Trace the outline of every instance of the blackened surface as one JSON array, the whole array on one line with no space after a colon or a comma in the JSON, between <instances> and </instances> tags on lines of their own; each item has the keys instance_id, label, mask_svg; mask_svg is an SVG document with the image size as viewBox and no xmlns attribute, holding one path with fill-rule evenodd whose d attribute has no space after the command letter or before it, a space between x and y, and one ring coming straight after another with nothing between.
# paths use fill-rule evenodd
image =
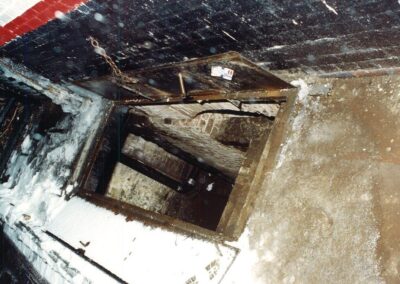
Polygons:
<instances>
[{"instance_id":1,"label":"blackened surface","mask_svg":"<svg viewBox=\"0 0 400 284\"><path fill-rule=\"evenodd\" d=\"M36 284L47 283L34 269L24 256L23 256L9 239L3 232L3 229L0 225L0 283L3 284L13 283L11 284L23 283Z\"/></svg>"},{"instance_id":2,"label":"blackened surface","mask_svg":"<svg viewBox=\"0 0 400 284\"><path fill-rule=\"evenodd\" d=\"M66 116L61 107L52 103L50 99L40 94L26 85L10 81L6 78L0 76L0 182L5 182L8 178L5 173L7 164L12 153L15 149L19 148L25 136L31 132L39 135L32 137L34 145L40 144L42 139L46 137L47 132L53 132L64 131L55 127L58 122Z\"/></svg>"},{"instance_id":3,"label":"blackened surface","mask_svg":"<svg viewBox=\"0 0 400 284\"><path fill-rule=\"evenodd\" d=\"M105 194L116 164L121 158L121 149L127 134L124 131L124 125L126 118L126 107L116 107L109 119L108 123L105 128L102 136L99 142L100 143L97 152L93 158L94 162L93 166L85 178L83 189L84 191L88 191Z\"/></svg>"},{"instance_id":4,"label":"blackened surface","mask_svg":"<svg viewBox=\"0 0 400 284\"><path fill-rule=\"evenodd\" d=\"M211 0L207 1L191 0L166 1L162 0L147 1L143 0L92 0L67 16L70 20L55 20L40 28L10 43L1 49L3 54L25 64L30 68L54 80L80 79L86 76L91 77L109 73L109 69L89 45L86 39L89 35L96 37L123 69L133 69L152 66L162 63L181 61L187 58L200 57L232 50L241 52L254 61L263 62L266 67L273 69L300 68L304 70L331 71L398 66L400 25L398 0L381 0L349 1L330 0L326 1L336 12L326 6L322 1L312 0L298 1L258 0Z\"/></svg>"},{"instance_id":5,"label":"blackened surface","mask_svg":"<svg viewBox=\"0 0 400 284\"><path fill-rule=\"evenodd\" d=\"M38 105L34 100L30 100L26 97L17 97L17 99L10 96L2 95L0 91L0 182L5 181L6 177L1 176L6 169L6 166L12 153L21 143L28 130L30 124L35 116L32 111L38 109Z\"/></svg>"}]
</instances>

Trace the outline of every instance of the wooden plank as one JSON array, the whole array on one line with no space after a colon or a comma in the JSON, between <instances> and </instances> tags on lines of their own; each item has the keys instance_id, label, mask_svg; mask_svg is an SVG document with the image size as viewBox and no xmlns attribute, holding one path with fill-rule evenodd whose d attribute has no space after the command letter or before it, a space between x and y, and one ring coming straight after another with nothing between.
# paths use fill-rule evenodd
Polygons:
<instances>
[{"instance_id":1,"label":"wooden plank","mask_svg":"<svg viewBox=\"0 0 400 284\"><path fill-rule=\"evenodd\" d=\"M125 145L122 149L122 153L126 156L156 170L162 174L178 182L184 184L189 179L190 175L194 168L192 165L174 155L171 154L156 144L148 141L139 136L133 134L129 134L125 141Z\"/></svg>"}]
</instances>

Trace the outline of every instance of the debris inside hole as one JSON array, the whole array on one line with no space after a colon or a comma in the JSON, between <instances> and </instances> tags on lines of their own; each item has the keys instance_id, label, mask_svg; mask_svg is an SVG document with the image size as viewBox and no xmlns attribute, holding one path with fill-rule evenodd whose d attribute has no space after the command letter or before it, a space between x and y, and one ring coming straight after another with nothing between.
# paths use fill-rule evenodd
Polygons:
<instances>
[{"instance_id":1,"label":"debris inside hole","mask_svg":"<svg viewBox=\"0 0 400 284\"><path fill-rule=\"evenodd\" d=\"M227 102L218 103L138 106L133 107L117 106L113 111L101 137L93 165L84 185L84 191L103 195L110 199L155 213L165 215L211 230L216 230L235 183L236 177L250 147L264 147L260 143L260 138L271 131L275 116L279 108L278 104L247 104L244 111L232 111L233 105Z\"/></svg>"}]
</instances>

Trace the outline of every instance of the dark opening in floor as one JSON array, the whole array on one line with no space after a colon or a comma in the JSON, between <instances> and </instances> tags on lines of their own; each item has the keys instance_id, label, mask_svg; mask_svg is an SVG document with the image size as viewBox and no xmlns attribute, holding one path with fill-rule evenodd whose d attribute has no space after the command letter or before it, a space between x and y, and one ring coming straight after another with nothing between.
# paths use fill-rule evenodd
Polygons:
<instances>
[{"instance_id":1,"label":"dark opening in floor","mask_svg":"<svg viewBox=\"0 0 400 284\"><path fill-rule=\"evenodd\" d=\"M250 147L264 147L259 143L262 135L271 130L275 116L280 106L276 104L244 104L238 107L229 102L217 102L213 103L138 106L134 107L119 106L115 107L102 135L92 168L84 185L84 190L104 195L109 199L117 200L145 210L179 219L212 230L216 230L242 163Z\"/></svg>"}]
</instances>

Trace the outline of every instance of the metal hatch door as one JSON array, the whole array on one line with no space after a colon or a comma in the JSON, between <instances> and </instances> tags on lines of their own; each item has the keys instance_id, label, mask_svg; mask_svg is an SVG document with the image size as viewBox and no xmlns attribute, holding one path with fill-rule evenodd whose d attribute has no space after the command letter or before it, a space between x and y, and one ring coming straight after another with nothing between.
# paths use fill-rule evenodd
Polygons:
<instances>
[{"instance_id":1,"label":"metal hatch door","mask_svg":"<svg viewBox=\"0 0 400 284\"><path fill-rule=\"evenodd\" d=\"M234 99L241 99L249 97L256 98L271 98L279 100L279 90L293 88L290 84L272 74L235 52L229 52L222 54L176 63L135 71L125 72L126 75L137 80L135 84L122 83L112 76L107 76L76 82L79 85L118 103L133 104L144 104L175 103L197 101L208 101Z\"/></svg>"}]
</instances>

